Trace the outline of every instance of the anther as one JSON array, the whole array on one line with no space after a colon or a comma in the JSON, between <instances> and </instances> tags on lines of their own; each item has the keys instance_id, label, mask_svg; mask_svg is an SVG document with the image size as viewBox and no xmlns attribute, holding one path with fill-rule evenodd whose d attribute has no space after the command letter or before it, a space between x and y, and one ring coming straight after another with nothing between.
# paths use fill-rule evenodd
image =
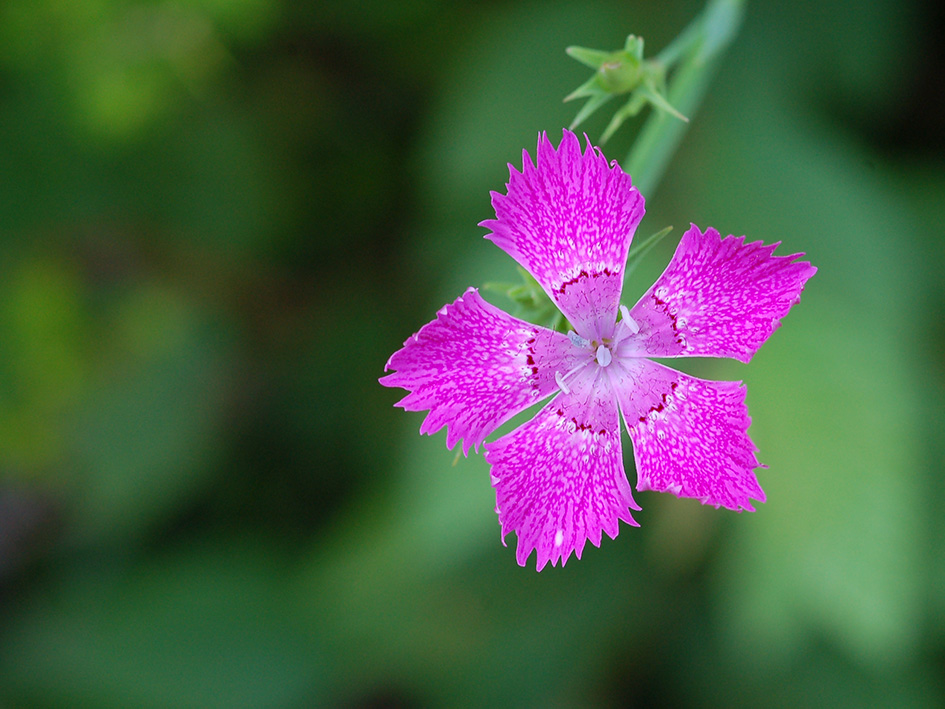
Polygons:
<instances>
[{"instance_id":1,"label":"anther","mask_svg":"<svg viewBox=\"0 0 945 709\"><path fill-rule=\"evenodd\" d=\"M580 336L573 331L569 331L568 336L572 343L573 344L579 347L586 347L590 344L589 341Z\"/></svg>"},{"instance_id":2,"label":"anther","mask_svg":"<svg viewBox=\"0 0 945 709\"><path fill-rule=\"evenodd\" d=\"M610 350L606 346L602 345L597 348L596 357L598 364L602 367L606 367L612 362L612 355Z\"/></svg>"}]
</instances>

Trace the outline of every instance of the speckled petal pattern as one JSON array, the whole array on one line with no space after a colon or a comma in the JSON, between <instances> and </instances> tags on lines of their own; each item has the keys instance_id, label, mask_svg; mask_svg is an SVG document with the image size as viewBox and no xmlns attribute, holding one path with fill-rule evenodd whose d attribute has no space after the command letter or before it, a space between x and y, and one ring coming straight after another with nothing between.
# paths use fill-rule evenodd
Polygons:
<instances>
[{"instance_id":1,"label":"speckled petal pattern","mask_svg":"<svg viewBox=\"0 0 945 709\"><path fill-rule=\"evenodd\" d=\"M799 299L805 283L817 270L807 262L793 260L804 254L772 256L777 245L764 245L761 241L745 243L745 238L730 236L723 239L715 229L710 228L703 232L693 224L682 238L672 260L662 275L629 312L641 329L640 333L622 348L621 354L658 357L699 356L730 357L747 362L780 324L780 320Z\"/></svg>"},{"instance_id":2,"label":"speckled petal pattern","mask_svg":"<svg viewBox=\"0 0 945 709\"><path fill-rule=\"evenodd\" d=\"M631 178L616 165L610 165L600 151L588 145L583 154L577 136L566 130L557 150L544 133L539 137L536 166L532 163L527 151L523 151L523 168L520 173L512 165L506 194L492 192L492 202L497 218L480 223L492 231L486 237L508 253L534 276L559 307L580 335L592 339L610 335L616 317L627 253L636 227L644 215L644 199L632 185Z\"/></svg>"},{"instance_id":3,"label":"speckled petal pattern","mask_svg":"<svg viewBox=\"0 0 945 709\"><path fill-rule=\"evenodd\" d=\"M523 567L534 549L538 570L581 555L588 540L599 547L603 533L616 537L620 520L637 527L630 510L638 510L623 468L619 423L621 413L633 444L638 490L662 491L727 509L753 511L753 501L766 501L754 471L761 467L748 432L750 424L742 383L703 381L648 359L652 357L731 357L747 363L790 310L817 269L797 255L774 256L776 247L690 225L664 273L631 310L619 305L627 254L636 228L644 214L644 201L625 173L589 143L583 152L577 136L566 130L557 148L541 133L534 164L525 150L521 172L511 165L505 193L491 192L496 217L480 224L491 231L486 236L532 274L576 330L565 335L521 321L488 304L473 288L443 310L389 359L381 383L410 391L397 405L411 411L429 410L420 433L432 433L446 427L449 448L461 439L466 454L511 417L556 392L532 419L485 446L503 538L511 531L518 536L516 559Z\"/></svg>"},{"instance_id":4,"label":"speckled petal pattern","mask_svg":"<svg viewBox=\"0 0 945 709\"><path fill-rule=\"evenodd\" d=\"M432 434L447 425L447 444L450 449L462 438L464 455L472 445L477 449L484 438L513 416L556 390L555 372L567 372L590 355L577 349L567 336L514 318L484 300L475 289L470 289L453 303L442 308L435 319L406 341L403 348L392 355L384 369L397 371L380 379L384 386L405 388L410 393L396 404L408 411L430 410L421 427L421 433Z\"/></svg>"},{"instance_id":5,"label":"speckled petal pattern","mask_svg":"<svg viewBox=\"0 0 945 709\"><path fill-rule=\"evenodd\" d=\"M765 496L754 473L755 468L761 467L755 455L755 448L747 432L750 422L745 401L745 389L740 382L717 382L698 379L646 359L630 359L610 368L616 374L614 383L620 405L633 445L638 478L636 489L670 492L678 496L695 498L704 503L736 510L754 510L750 499L765 502Z\"/></svg>"},{"instance_id":6,"label":"speckled petal pattern","mask_svg":"<svg viewBox=\"0 0 945 709\"><path fill-rule=\"evenodd\" d=\"M497 508L503 536L512 530L518 535L517 560L523 567L534 548L537 552L537 567L540 571L547 562L565 564L572 551L580 559L587 539L596 546L600 545L602 531L614 538L618 532L618 519L638 527L628 509L637 509L623 468L617 405L603 371L594 363L578 372L570 381L568 392L557 395L532 419L502 438L486 444L486 461L492 465L492 482L496 490Z\"/></svg>"}]
</instances>

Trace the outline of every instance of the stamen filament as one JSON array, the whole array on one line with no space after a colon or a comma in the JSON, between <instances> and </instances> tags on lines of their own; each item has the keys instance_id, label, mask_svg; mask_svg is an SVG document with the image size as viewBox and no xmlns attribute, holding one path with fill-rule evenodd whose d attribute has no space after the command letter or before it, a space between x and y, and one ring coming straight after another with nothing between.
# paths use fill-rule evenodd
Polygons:
<instances>
[{"instance_id":1,"label":"stamen filament","mask_svg":"<svg viewBox=\"0 0 945 709\"><path fill-rule=\"evenodd\" d=\"M557 370L555 374L555 380L562 392L566 394L570 394L570 389L567 384L567 380L571 378L576 372L586 366L590 361L585 361L579 363L565 374L563 375Z\"/></svg>"},{"instance_id":2,"label":"stamen filament","mask_svg":"<svg viewBox=\"0 0 945 709\"><path fill-rule=\"evenodd\" d=\"M569 394L570 390L566 383L565 379L560 372L555 372L555 378L556 382L564 394Z\"/></svg>"},{"instance_id":3,"label":"stamen filament","mask_svg":"<svg viewBox=\"0 0 945 709\"><path fill-rule=\"evenodd\" d=\"M621 323L629 330L631 335L637 334L640 330L639 324L630 316L628 308L624 305L620 305L619 309L622 316Z\"/></svg>"}]
</instances>

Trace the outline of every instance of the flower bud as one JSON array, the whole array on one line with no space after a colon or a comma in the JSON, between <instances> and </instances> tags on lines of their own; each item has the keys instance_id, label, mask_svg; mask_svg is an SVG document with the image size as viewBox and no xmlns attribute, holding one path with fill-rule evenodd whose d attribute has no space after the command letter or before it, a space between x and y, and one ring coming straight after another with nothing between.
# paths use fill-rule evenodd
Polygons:
<instances>
[{"instance_id":1,"label":"flower bud","mask_svg":"<svg viewBox=\"0 0 945 709\"><path fill-rule=\"evenodd\" d=\"M598 69L597 80L600 87L609 93L614 94L628 93L638 87L644 77L643 62L634 56L624 51L613 52L610 59L601 64Z\"/></svg>"}]
</instances>

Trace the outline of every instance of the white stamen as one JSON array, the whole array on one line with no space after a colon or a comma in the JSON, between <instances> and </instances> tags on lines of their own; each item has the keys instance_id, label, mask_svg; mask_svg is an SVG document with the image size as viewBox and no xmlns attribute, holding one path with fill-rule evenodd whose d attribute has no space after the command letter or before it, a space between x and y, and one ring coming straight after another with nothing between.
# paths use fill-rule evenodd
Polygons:
<instances>
[{"instance_id":1,"label":"white stamen","mask_svg":"<svg viewBox=\"0 0 945 709\"><path fill-rule=\"evenodd\" d=\"M600 345L597 350L596 355L597 362L602 367L606 367L612 362L612 355L609 349L605 345Z\"/></svg>"},{"instance_id":2,"label":"white stamen","mask_svg":"<svg viewBox=\"0 0 945 709\"><path fill-rule=\"evenodd\" d=\"M569 394L570 390L566 383L564 378L559 371L556 371L555 376L555 380L558 385L564 394Z\"/></svg>"},{"instance_id":3,"label":"white stamen","mask_svg":"<svg viewBox=\"0 0 945 709\"><path fill-rule=\"evenodd\" d=\"M589 341L580 336L573 331L569 331L568 336L572 343L573 344L579 347L586 347L590 344Z\"/></svg>"},{"instance_id":4,"label":"white stamen","mask_svg":"<svg viewBox=\"0 0 945 709\"><path fill-rule=\"evenodd\" d=\"M630 330L631 334L636 334L639 332L640 328L639 324L630 316L628 308L624 305L620 305L619 311L620 310L622 317L622 321L626 327Z\"/></svg>"}]
</instances>

